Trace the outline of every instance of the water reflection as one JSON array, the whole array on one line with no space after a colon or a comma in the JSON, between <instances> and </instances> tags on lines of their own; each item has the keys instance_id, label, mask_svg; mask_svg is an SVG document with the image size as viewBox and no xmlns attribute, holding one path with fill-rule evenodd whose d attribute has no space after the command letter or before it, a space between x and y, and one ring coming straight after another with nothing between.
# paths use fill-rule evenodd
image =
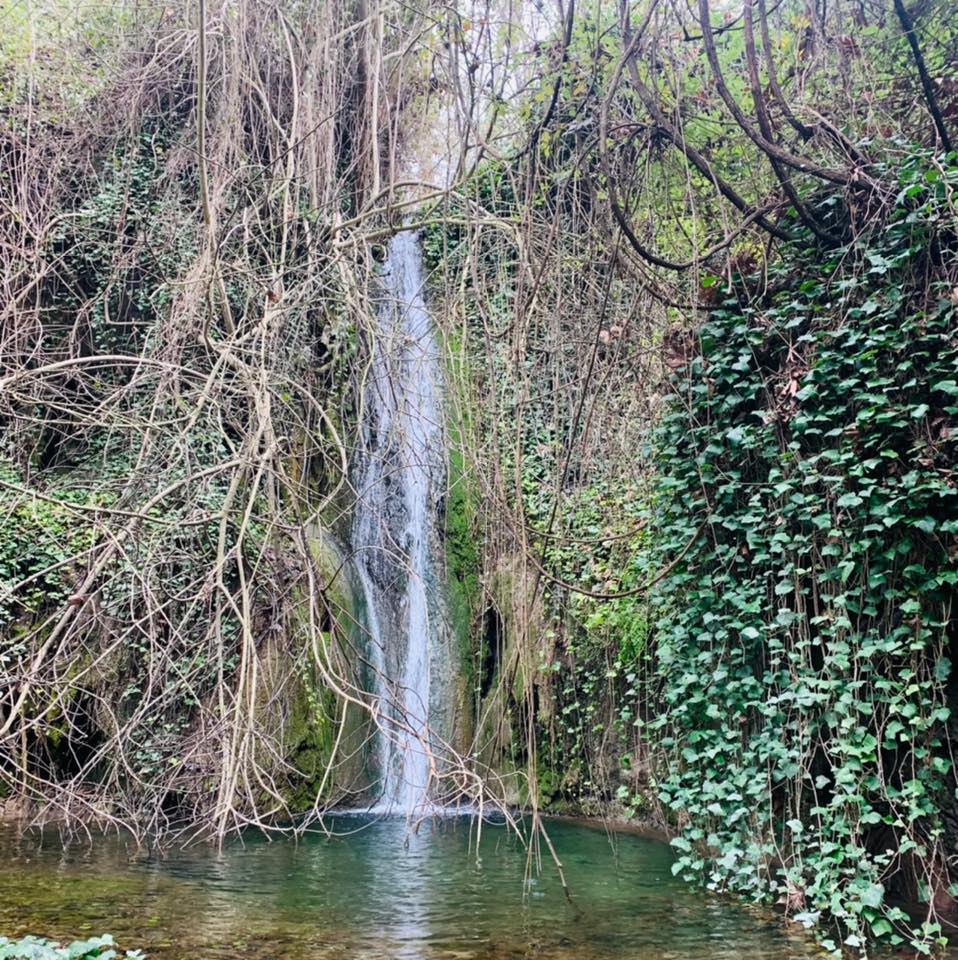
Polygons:
<instances>
[{"instance_id":1,"label":"water reflection","mask_svg":"<svg viewBox=\"0 0 958 960\"><path fill-rule=\"evenodd\" d=\"M607 837L604 832L560 822L551 829L574 896L570 906L549 864L539 876L527 876L527 851L507 829L485 826L478 857L470 822L465 818L425 823L418 834L409 835L402 821L340 821L344 837L310 837L298 845L252 837L219 853L204 847L146 858L116 837L62 853L53 838L17 840L10 832L0 832L0 931L10 936L30 932L66 937L111 931L123 946L140 946L154 957L295 960L385 960L668 960L800 960L821 955L802 933L773 916L733 905L684 886L670 875L671 853L661 843L634 836Z\"/></svg>"}]
</instances>

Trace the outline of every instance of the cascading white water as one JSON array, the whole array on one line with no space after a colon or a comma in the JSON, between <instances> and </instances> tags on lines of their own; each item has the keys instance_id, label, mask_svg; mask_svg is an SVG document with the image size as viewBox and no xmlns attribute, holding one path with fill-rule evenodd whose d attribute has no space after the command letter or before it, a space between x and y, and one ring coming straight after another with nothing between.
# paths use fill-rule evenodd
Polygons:
<instances>
[{"instance_id":1,"label":"cascading white water","mask_svg":"<svg viewBox=\"0 0 958 960\"><path fill-rule=\"evenodd\" d=\"M384 269L385 292L371 340L372 360L363 393L363 446L357 478L357 500L352 543L365 600L374 690L379 702L378 764L381 777L380 810L409 814L428 805L432 734L430 728L431 705L441 694L430 681L445 674L443 662L445 621L438 558L441 550L438 522L444 487L444 454L441 397L441 366L434 329L423 299L422 263L417 236L411 231L399 231L390 243Z\"/></svg>"}]
</instances>

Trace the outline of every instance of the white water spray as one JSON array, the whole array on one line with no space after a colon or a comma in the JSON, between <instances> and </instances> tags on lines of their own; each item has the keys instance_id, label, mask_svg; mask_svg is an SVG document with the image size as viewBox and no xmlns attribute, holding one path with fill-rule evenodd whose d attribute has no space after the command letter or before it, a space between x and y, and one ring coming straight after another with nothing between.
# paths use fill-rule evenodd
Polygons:
<instances>
[{"instance_id":1,"label":"white water spray","mask_svg":"<svg viewBox=\"0 0 958 960\"><path fill-rule=\"evenodd\" d=\"M431 706L440 696L442 683L434 684L445 672L444 653L445 619L437 557L442 553L438 525L445 478L441 396L441 365L433 327L423 299L422 263L417 237L410 231L401 231L391 240L384 268L385 296L376 317L371 364L363 394L363 446L356 486L358 498L352 536L358 573L365 599L374 690L379 702L378 764L381 781L380 811L411 815L429 805L432 736L430 729Z\"/></svg>"}]
</instances>

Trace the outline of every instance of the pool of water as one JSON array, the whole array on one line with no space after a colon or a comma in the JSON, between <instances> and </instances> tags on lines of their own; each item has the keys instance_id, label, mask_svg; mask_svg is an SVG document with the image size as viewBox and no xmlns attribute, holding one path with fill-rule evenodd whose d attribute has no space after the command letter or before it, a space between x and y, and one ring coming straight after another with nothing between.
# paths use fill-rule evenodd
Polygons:
<instances>
[{"instance_id":1,"label":"pool of water","mask_svg":"<svg viewBox=\"0 0 958 960\"><path fill-rule=\"evenodd\" d=\"M411 836L402 821L336 820L336 837L309 836L298 843L253 836L219 851L203 845L159 855L146 853L114 836L63 848L57 834L17 836L10 828L0 828L0 932L11 937L30 932L66 939L111 931L123 948L142 947L152 958L310 960L508 960L519 957L540 960L793 960L823 956L803 933L774 916L710 896L671 877L671 849L656 840L563 822L549 824L549 833L563 864L572 902L564 894L554 867L544 857L541 872L530 868L528 849L507 828L485 824L477 847L475 823L466 818L429 821Z\"/></svg>"}]
</instances>

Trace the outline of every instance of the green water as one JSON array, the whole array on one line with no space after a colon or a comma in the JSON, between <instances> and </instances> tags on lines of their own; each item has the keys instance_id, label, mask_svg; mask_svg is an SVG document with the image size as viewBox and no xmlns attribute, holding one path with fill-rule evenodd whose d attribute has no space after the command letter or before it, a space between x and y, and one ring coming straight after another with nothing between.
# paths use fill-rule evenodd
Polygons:
<instances>
[{"instance_id":1,"label":"green water","mask_svg":"<svg viewBox=\"0 0 958 960\"><path fill-rule=\"evenodd\" d=\"M474 826L466 818L428 823L410 837L402 822L341 819L334 826L345 834L329 840L311 835L297 844L252 837L218 851L200 846L159 856L146 854L114 837L63 848L57 835L17 837L12 831L0 831L0 934L17 935L29 932L65 938L111 931L123 948L140 947L153 957L318 960L454 960L530 958L564 960L786 960L821 956L804 934L774 916L712 897L671 877L671 850L659 841L567 823L552 823L549 829L572 892L572 904L565 899L554 869L545 861L538 876L529 877L527 850L504 828L485 825L478 850Z\"/></svg>"}]
</instances>

